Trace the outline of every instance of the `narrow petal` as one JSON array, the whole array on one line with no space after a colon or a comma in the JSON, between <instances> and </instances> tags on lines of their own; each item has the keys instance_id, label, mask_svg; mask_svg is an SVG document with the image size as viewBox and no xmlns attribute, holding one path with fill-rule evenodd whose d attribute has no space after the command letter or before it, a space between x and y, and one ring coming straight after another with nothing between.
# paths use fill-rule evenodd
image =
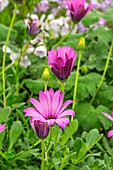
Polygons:
<instances>
[{"instance_id":1,"label":"narrow petal","mask_svg":"<svg viewBox=\"0 0 113 170\"><path fill-rule=\"evenodd\" d=\"M42 115L34 108L28 108L23 111L26 112L25 117L29 116L36 117L41 118L39 119L44 118L43 115Z\"/></svg>"},{"instance_id":2,"label":"narrow petal","mask_svg":"<svg viewBox=\"0 0 113 170\"><path fill-rule=\"evenodd\" d=\"M59 105L55 114L55 117L58 115L61 109L63 102L64 97L64 93L61 93L59 100Z\"/></svg>"},{"instance_id":3,"label":"narrow petal","mask_svg":"<svg viewBox=\"0 0 113 170\"><path fill-rule=\"evenodd\" d=\"M50 116L51 112L51 108L52 102L51 97L49 91L45 90L47 91L44 91L44 93L46 96L48 103L48 116Z\"/></svg>"},{"instance_id":4,"label":"narrow petal","mask_svg":"<svg viewBox=\"0 0 113 170\"><path fill-rule=\"evenodd\" d=\"M56 119L55 122L59 125L62 130L64 130L64 129L66 125L64 124L62 119Z\"/></svg>"},{"instance_id":5,"label":"narrow petal","mask_svg":"<svg viewBox=\"0 0 113 170\"><path fill-rule=\"evenodd\" d=\"M48 102L46 97L43 91L40 91L39 96L39 98L40 102L44 109L44 114L47 119L48 116L49 109L48 106Z\"/></svg>"},{"instance_id":6,"label":"narrow petal","mask_svg":"<svg viewBox=\"0 0 113 170\"><path fill-rule=\"evenodd\" d=\"M35 107L39 113L41 113L45 118L45 112L43 107L36 99L32 98L31 97L30 101Z\"/></svg>"},{"instance_id":7,"label":"narrow petal","mask_svg":"<svg viewBox=\"0 0 113 170\"><path fill-rule=\"evenodd\" d=\"M112 137L113 135L113 130L110 130L108 133L108 138Z\"/></svg>"},{"instance_id":8,"label":"narrow petal","mask_svg":"<svg viewBox=\"0 0 113 170\"><path fill-rule=\"evenodd\" d=\"M0 133L5 130L5 128L6 124L1 124L0 127Z\"/></svg>"},{"instance_id":9,"label":"narrow petal","mask_svg":"<svg viewBox=\"0 0 113 170\"><path fill-rule=\"evenodd\" d=\"M59 118L62 119L63 122L66 126L69 125L70 121L68 118Z\"/></svg>"},{"instance_id":10,"label":"narrow petal","mask_svg":"<svg viewBox=\"0 0 113 170\"><path fill-rule=\"evenodd\" d=\"M52 100L52 104L51 108L52 106L51 111L51 116L55 116L57 109L59 105L60 97L60 90L57 90L54 95L54 96Z\"/></svg>"},{"instance_id":11,"label":"narrow petal","mask_svg":"<svg viewBox=\"0 0 113 170\"><path fill-rule=\"evenodd\" d=\"M64 110L69 104L73 103L73 101L71 100L67 100L62 106L62 107L58 114L61 114Z\"/></svg>"},{"instance_id":12,"label":"narrow petal","mask_svg":"<svg viewBox=\"0 0 113 170\"><path fill-rule=\"evenodd\" d=\"M71 115L71 116L75 116L75 112L73 110L69 109L67 110L66 110L58 115L57 117L60 118Z\"/></svg>"},{"instance_id":13,"label":"narrow petal","mask_svg":"<svg viewBox=\"0 0 113 170\"><path fill-rule=\"evenodd\" d=\"M51 70L59 80L60 77L60 72L53 67L52 66Z\"/></svg>"},{"instance_id":14,"label":"narrow petal","mask_svg":"<svg viewBox=\"0 0 113 170\"><path fill-rule=\"evenodd\" d=\"M53 126L55 122L55 119L48 119L47 122L49 126Z\"/></svg>"},{"instance_id":15,"label":"narrow petal","mask_svg":"<svg viewBox=\"0 0 113 170\"><path fill-rule=\"evenodd\" d=\"M113 117L112 117L104 112L102 112L102 114L112 121L113 121Z\"/></svg>"}]
</instances>

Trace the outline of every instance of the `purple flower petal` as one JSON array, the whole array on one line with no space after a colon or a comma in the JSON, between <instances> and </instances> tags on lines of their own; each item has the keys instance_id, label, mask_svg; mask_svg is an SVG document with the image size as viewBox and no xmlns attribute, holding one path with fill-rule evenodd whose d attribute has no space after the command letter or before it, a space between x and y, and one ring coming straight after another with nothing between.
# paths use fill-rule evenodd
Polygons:
<instances>
[{"instance_id":1,"label":"purple flower petal","mask_svg":"<svg viewBox=\"0 0 113 170\"><path fill-rule=\"evenodd\" d=\"M30 116L36 117L42 119L40 118L44 118L43 115L42 115L34 108L28 108L23 111L26 112L25 117Z\"/></svg>"},{"instance_id":2,"label":"purple flower petal","mask_svg":"<svg viewBox=\"0 0 113 170\"><path fill-rule=\"evenodd\" d=\"M62 119L56 119L56 121L55 122L59 125L62 130L64 130L64 129L66 125L64 124Z\"/></svg>"},{"instance_id":3,"label":"purple flower petal","mask_svg":"<svg viewBox=\"0 0 113 170\"><path fill-rule=\"evenodd\" d=\"M112 117L109 115L103 112L102 113L102 114L112 121L113 121L113 117Z\"/></svg>"},{"instance_id":4,"label":"purple flower petal","mask_svg":"<svg viewBox=\"0 0 113 170\"><path fill-rule=\"evenodd\" d=\"M75 112L73 110L69 109L67 110L66 110L58 115L56 116L59 118L61 118L69 115L74 116L75 116Z\"/></svg>"},{"instance_id":5,"label":"purple flower petal","mask_svg":"<svg viewBox=\"0 0 113 170\"><path fill-rule=\"evenodd\" d=\"M53 126L55 122L55 119L48 119L47 122L49 126Z\"/></svg>"},{"instance_id":6,"label":"purple flower petal","mask_svg":"<svg viewBox=\"0 0 113 170\"><path fill-rule=\"evenodd\" d=\"M108 138L112 137L113 135L113 130L110 130L108 133Z\"/></svg>"},{"instance_id":7,"label":"purple flower petal","mask_svg":"<svg viewBox=\"0 0 113 170\"><path fill-rule=\"evenodd\" d=\"M59 112L60 115L64 110L69 104L73 103L73 101L71 100L67 100L62 106L60 111Z\"/></svg>"},{"instance_id":8,"label":"purple flower petal","mask_svg":"<svg viewBox=\"0 0 113 170\"><path fill-rule=\"evenodd\" d=\"M0 133L5 130L5 128L6 124L1 124L0 127Z\"/></svg>"},{"instance_id":9,"label":"purple flower petal","mask_svg":"<svg viewBox=\"0 0 113 170\"><path fill-rule=\"evenodd\" d=\"M45 115L45 111L43 107L36 99L32 98L31 97L30 101L35 107L39 113L40 112L44 117Z\"/></svg>"}]
</instances>

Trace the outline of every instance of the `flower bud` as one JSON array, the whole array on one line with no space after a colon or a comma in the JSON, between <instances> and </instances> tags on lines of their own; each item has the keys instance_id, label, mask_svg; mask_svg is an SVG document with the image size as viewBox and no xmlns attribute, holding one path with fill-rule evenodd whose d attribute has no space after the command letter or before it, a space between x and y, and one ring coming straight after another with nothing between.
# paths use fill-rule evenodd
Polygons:
<instances>
[{"instance_id":1,"label":"flower bud","mask_svg":"<svg viewBox=\"0 0 113 170\"><path fill-rule=\"evenodd\" d=\"M45 122L40 122L36 120L34 122L34 128L36 133L38 137L43 139L47 137L49 133L50 129L47 123Z\"/></svg>"},{"instance_id":2,"label":"flower bud","mask_svg":"<svg viewBox=\"0 0 113 170\"><path fill-rule=\"evenodd\" d=\"M27 25L28 29L28 33L32 35L35 35L39 33L41 27L42 26L38 25L38 21L35 17L33 20L29 21L29 19L26 19L24 20L26 25Z\"/></svg>"},{"instance_id":3,"label":"flower bud","mask_svg":"<svg viewBox=\"0 0 113 170\"><path fill-rule=\"evenodd\" d=\"M78 45L79 50L81 50L85 49L85 38L83 37L81 37Z\"/></svg>"},{"instance_id":4,"label":"flower bud","mask_svg":"<svg viewBox=\"0 0 113 170\"><path fill-rule=\"evenodd\" d=\"M50 78L50 74L48 68L45 68L42 75L42 79L45 81L48 81Z\"/></svg>"},{"instance_id":5,"label":"flower bud","mask_svg":"<svg viewBox=\"0 0 113 170\"><path fill-rule=\"evenodd\" d=\"M87 74L88 73L88 69L84 64L81 68L81 73L83 74Z\"/></svg>"}]
</instances>

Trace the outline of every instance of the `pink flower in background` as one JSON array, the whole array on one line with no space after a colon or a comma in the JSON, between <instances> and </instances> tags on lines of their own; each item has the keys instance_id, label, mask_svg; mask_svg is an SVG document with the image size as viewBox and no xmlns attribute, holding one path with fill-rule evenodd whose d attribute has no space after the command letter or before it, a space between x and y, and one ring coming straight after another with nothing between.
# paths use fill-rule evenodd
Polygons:
<instances>
[{"instance_id":1,"label":"pink flower in background","mask_svg":"<svg viewBox=\"0 0 113 170\"><path fill-rule=\"evenodd\" d=\"M6 124L1 124L0 127L0 133L5 130L5 128Z\"/></svg>"},{"instance_id":2,"label":"pink flower in background","mask_svg":"<svg viewBox=\"0 0 113 170\"><path fill-rule=\"evenodd\" d=\"M48 51L48 57L47 55L48 60L48 64L53 67L51 69L52 71L59 80L64 81L68 78L71 72L74 65L75 59L76 61L77 54L74 54L74 49L71 48L67 46L63 47L58 47L57 50L54 50L54 49L50 51Z\"/></svg>"},{"instance_id":3,"label":"pink flower in background","mask_svg":"<svg viewBox=\"0 0 113 170\"><path fill-rule=\"evenodd\" d=\"M71 18L76 22L79 22L91 9L95 6L92 4L88 5L85 9L85 0L70 0L67 4L70 11Z\"/></svg>"},{"instance_id":4,"label":"pink flower in background","mask_svg":"<svg viewBox=\"0 0 113 170\"><path fill-rule=\"evenodd\" d=\"M41 27L38 23L38 21L35 17L33 20L29 21L30 20L26 18L25 20L24 20L26 25L28 28L28 33L34 35L38 34L40 30Z\"/></svg>"},{"instance_id":5,"label":"pink flower in background","mask_svg":"<svg viewBox=\"0 0 113 170\"><path fill-rule=\"evenodd\" d=\"M33 98L30 99L30 101L34 106L36 108L31 107L24 110L25 113L26 111L25 117L27 116L31 116L30 122L32 127L36 133L39 137L43 138L47 136L49 132L49 126L53 126L55 123L59 125L62 130L70 123L69 119L66 116L72 115L70 116L75 116L75 112L74 111L70 109L66 110L65 109L68 105L72 103L72 100L68 100L63 104L64 93L61 93L60 90L57 90L55 93L54 91L51 87L50 90L42 91L39 92L39 101Z\"/></svg>"},{"instance_id":6,"label":"pink flower in background","mask_svg":"<svg viewBox=\"0 0 113 170\"><path fill-rule=\"evenodd\" d=\"M111 113L111 116L107 114L104 112L101 113L110 120L113 121L113 110ZM112 137L113 135L113 130L110 130L108 133L108 138Z\"/></svg>"}]
</instances>

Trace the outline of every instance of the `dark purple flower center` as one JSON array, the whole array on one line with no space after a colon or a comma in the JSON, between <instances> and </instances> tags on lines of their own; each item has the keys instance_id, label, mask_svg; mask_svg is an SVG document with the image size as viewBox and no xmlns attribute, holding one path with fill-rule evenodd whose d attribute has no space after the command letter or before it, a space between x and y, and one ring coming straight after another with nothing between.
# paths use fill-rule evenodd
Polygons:
<instances>
[{"instance_id":1,"label":"dark purple flower center","mask_svg":"<svg viewBox=\"0 0 113 170\"><path fill-rule=\"evenodd\" d=\"M56 119L56 117L54 116L50 116L46 118L48 119L46 120L51 119Z\"/></svg>"}]
</instances>

